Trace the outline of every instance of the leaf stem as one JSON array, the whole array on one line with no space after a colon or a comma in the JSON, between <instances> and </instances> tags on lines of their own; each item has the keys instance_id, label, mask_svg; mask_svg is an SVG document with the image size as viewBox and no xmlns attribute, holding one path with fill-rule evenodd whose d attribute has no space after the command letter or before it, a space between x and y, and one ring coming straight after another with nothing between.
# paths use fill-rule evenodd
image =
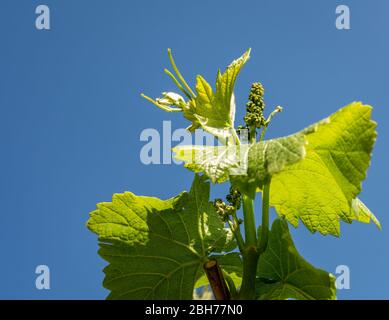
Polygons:
<instances>
[{"instance_id":1,"label":"leaf stem","mask_svg":"<svg viewBox=\"0 0 389 320\"><path fill-rule=\"evenodd\" d=\"M244 219L245 237L245 241L246 247L249 246L257 246L256 231L255 219L254 210L254 200L249 197L245 195L243 195L243 209Z\"/></svg>"},{"instance_id":2,"label":"leaf stem","mask_svg":"<svg viewBox=\"0 0 389 320\"><path fill-rule=\"evenodd\" d=\"M262 194L262 218L261 233L258 238L258 250L259 254L262 254L266 249L268 241L269 227L269 212L270 204L269 206L270 196L270 190L271 178L267 178L266 180L265 178Z\"/></svg>"},{"instance_id":3,"label":"leaf stem","mask_svg":"<svg viewBox=\"0 0 389 320\"><path fill-rule=\"evenodd\" d=\"M231 277L224 271L223 270L223 275L225 279L229 289L231 296L232 299L236 297L237 296L237 292L236 287Z\"/></svg>"},{"instance_id":4,"label":"leaf stem","mask_svg":"<svg viewBox=\"0 0 389 320\"><path fill-rule=\"evenodd\" d=\"M236 240L240 251L242 251L244 248L244 242L240 229L239 222L237 218L236 213L235 213L231 216L233 217L233 221L229 220L228 223L230 228L234 234Z\"/></svg>"},{"instance_id":5,"label":"leaf stem","mask_svg":"<svg viewBox=\"0 0 389 320\"><path fill-rule=\"evenodd\" d=\"M267 128L267 124L266 126L262 128L261 133L259 138L259 142L261 142L263 139Z\"/></svg>"}]
</instances>

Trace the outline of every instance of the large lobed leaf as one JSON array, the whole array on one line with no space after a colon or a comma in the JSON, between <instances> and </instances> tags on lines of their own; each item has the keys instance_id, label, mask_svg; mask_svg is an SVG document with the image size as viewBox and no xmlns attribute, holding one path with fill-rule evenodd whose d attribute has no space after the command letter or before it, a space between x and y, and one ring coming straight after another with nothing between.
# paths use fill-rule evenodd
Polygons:
<instances>
[{"instance_id":1,"label":"large lobed leaf","mask_svg":"<svg viewBox=\"0 0 389 320\"><path fill-rule=\"evenodd\" d=\"M271 186L270 204L275 207L278 214L288 219L294 226L298 225L299 218L311 232L319 231L323 234L332 234L338 236L340 232L340 218L349 223L353 220L361 220L356 214L356 209L360 207L351 204L361 191L361 182L365 179L367 169L370 163L371 154L376 137L376 123L371 120L371 107L358 102L355 102L341 109L317 125L317 130L307 136L306 156L303 160L285 168L273 176Z\"/></svg>"},{"instance_id":2,"label":"large lobed leaf","mask_svg":"<svg viewBox=\"0 0 389 320\"><path fill-rule=\"evenodd\" d=\"M90 218L87 224L88 228L99 236L100 247L99 254L110 263L105 269L104 286L111 291L108 299L191 299L195 283L202 271L202 266L210 253L233 249L235 245L230 232L226 230L209 200L209 183L205 182L205 178L196 175L189 194L185 192L174 198L165 201L150 197L137 196L129 192L114 195L112 202L98 204L97 210L91 213Z\"/></svg>"},{"instance_id":3,"label":"large lobed leaf","mask_svg":"<svg viewBox=\"0 0 389 320\"><path fill-rule=\"evenodd\" d=\"M315 268L304 259L298 252L293 243L286 221L278 219L273 222L266 251L262 254L259 260L257 272L257 293L259 299L272 300L294 299L303 300L327 300L336 298L335 277L323 270Z\"/></svg>"},{"instance_id":4,"label":"large lobed leaf","mask_svg":"<svg viewBox=\"0 0 389 320\"><path fill-rule=\"evenodd\" d=\"M174 149L176 158L184 161L186 167L196 172L205 172L213 182L218 183L228 180L242 192L254 198L255 192L261 189L263 181L268 177L272 177L270 203L281 217L288 219L296 227L300 219L311 232L319 231L323 234L332 234L338 236L340 232L340 218L349 223L354 220L367 223L372 220L380 228L379 221L357 197L361 190L361 183L364 179L370 162L372 149L376 138L375 123L370 119L372 107L356 102L341 109L329 117L293 135L256 143L250 146L179 146ZM232 170L245 169L245 174L231 174Z\"/></svg>"}]
</instances>

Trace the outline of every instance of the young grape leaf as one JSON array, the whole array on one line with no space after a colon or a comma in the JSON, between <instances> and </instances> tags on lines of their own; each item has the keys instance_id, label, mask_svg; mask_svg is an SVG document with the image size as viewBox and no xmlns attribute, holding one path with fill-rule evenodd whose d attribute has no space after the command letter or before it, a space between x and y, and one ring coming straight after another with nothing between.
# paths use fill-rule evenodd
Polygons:
<instances>
[{"instance_id":1,"label":"young grape leaf","mask_svg":"<svg viewBox=\"0 0 389 320\"><path fill-rule=\"evenodd\" d=\"M104 280L104 287L110 290L109 299L191 299L194 287L203 265L210 253L217 252L230 251L236 246L229 231L224 228L224 224L218 216L209 200L210 186L203 176L196 175L189 193L184 192L174 198L164 201L157 198L137 196L129 192L114 195L112 202L98 204L97 210L91 213L90 218L87 224L88 228L99 236L100 246L99 254L110 264L104 269L106 276Z\"/></svg>"},{"instance_id":2,"label":"young grape leaf","mask_svg":"<svg viewBox=\"0 0 389 320\"><path fill-rule=\"evenodd\" d=\"M296 227L300 218L311 232L319 231L323 234L332 234L338 236L340 232L340 219L350 223L355 219L355 214L352 210L352 202L361 191L361 182L365 179L367 169L370 163L372 149L376 138L375 123L370 119L372 108L359 102L355 102L341 109L319 124L316 131L306 136L308 143L306 147L306 155L303 160L285 168L273 176L271 184L270 204L274 207L279 215L288 219Z\"/></svg>"},{"instance_id":3,"label":"young grape leaf","mask_svg":"<svg viewBox=\"0 0 389 320\"><path fill-rule=\"evenodd\" d=\"M248 49L241 57L235 60L227 67L226 71L222 74L218 71L216 82L216 90L214 93L212 88L206 80L201 75L197 76L196 90L197 94L196 98L189 103L189 110L186 110L184 114L188 119L193 122L189 129L191 131L201 126L206 131L221 139L223 141L231 136L231 130L234 130L235 110L234 88L236 79L241 69L250 57L250 49Z\"/></svg>"},{"instance_id":4,"label":"young grape leaf","mask_svg":"<svg viewBox=\"0 0 389 320\"><path fill-rule=\"evenodd\" d=\"M206 131L212 134L225 144L234 134L235 106L234 89L236 79L240 71L249 58L251 49L248 49L241 57L235 60L228 66L223 74L219 70L217 75L215 93L207 81L200 74L196 78L196 93L193 92L184 79L176 66L170 50L168 51L172 65L179 79L179 80L168 70L165 71L189 100L187 101L179 94L172 92L164 92L162 98L153 99L143 94L142 95L145 99L162 109L168 112L183 112L184 117L192 123L187 129L192 132L200 127Z\"/></svg>"},{"instance_id":5,"label":"young grape leaf","mask_svg":"<svg viewBox=\"0 0 389 320\"><path fill-rule=\"evenodd\" d=\"M288 228L287 222L277 218L273 223L269 236L269 240L266 250L260 257L257 270L257 291L258 299L271 300L295 299L304 300L321 300L336 299L335 277L323 270L314 267L310 264L300 255L295 247Z\"/></svg>"}]
</instances>

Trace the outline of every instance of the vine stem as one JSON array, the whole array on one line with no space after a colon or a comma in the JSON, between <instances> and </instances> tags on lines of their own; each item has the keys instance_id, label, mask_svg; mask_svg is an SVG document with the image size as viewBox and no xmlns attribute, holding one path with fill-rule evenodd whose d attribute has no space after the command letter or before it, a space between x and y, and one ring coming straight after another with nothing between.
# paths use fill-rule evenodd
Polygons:
<instances>
[{"instance_id":1,"label":"vine stem","mask_svg":"<svg viewBox=\"0 0 389 320\"><path fill-rule=\"evenodd\" d=\"M233 221L229 220L228 222L229 226L233 233L237 242L239 249L241 252L244 248L244 242L240 229L239 223L235 213L234 215L233 213Z\"/></svg>"},{"instance_id":2,"label":"vine stem","mask_svg":"<svg viewBox=\"0 0 389 320\"><path fill-rule=\"evenodd\" d=\"M265 179L262 194L262 218L261 233L258 240L258 250L259 254L262 254L266 249L268 241L269 229L269 215L270 203L269 205L270 197L270 186L271 180L272 179L269 178Z\"/></svg>"},{"instance_id":3,"label":"vine stem","mask_svg":"<svg viewBox=\"0 0 389 320\"><path fill-rule=\"evenodd\" d=\"M257 242L256 235L256 228L254 210L254 200L249 197L245 195L243 195L243 212L244 216L245 238L245 246L256 246Z\"/></svg>"},{"instance_id":4,"label":"vine stem","mask_svg":"<svg viewBox=\"0 0 389 320\"><path fill-rule=\"evenodd\" d=\"M222 271L216 259L212 259L204 263L203 267L208 279L216 300L230 300L231 296L230 291L228 287Z\"/></svg>"},{"instance_id":5,"label":"vine stem","mask_svg":"<svg viewBox=\"0 0 389 320\"><path fill-rule=\"evenodd\" d=\"M260 256L266 249L268 241L269 231L270 187L271 179L267 178L264 182L262 193L262 220L261 233L257 241L256 234L253 199L243 195L243 207L246 239L246 243L242 252L243 264L243 275L242 284L238 298L247 300L255 298L256 284L256 274L258 261Z\"/></svg>"},{"instance_id":6,"label":"vine stem","mask_svg":"<svg viewBox=\"0 0 389 320\"><path fill-rule=\"evenodd\" d=\"M256 127L254 126L249 128L250 136L250 143L253 144L256 142Z\"/></svg>"},{"instance_id":7,"label":"vine stem","mask_svg":"<svg viewBox=\"0 0 389 320\"><path fill-rule=\"evenodd\" d=\"M239 294L239 299L250 300L255 298L255 282L257 265L259 254L258 256L257 243L255 222L254 209L254 200L249 197L244 195L243 198L243 212L244 216L245 236L245 246L242 252L243 264L243 276L241 288Z\"/></svg>"}]
</instances>

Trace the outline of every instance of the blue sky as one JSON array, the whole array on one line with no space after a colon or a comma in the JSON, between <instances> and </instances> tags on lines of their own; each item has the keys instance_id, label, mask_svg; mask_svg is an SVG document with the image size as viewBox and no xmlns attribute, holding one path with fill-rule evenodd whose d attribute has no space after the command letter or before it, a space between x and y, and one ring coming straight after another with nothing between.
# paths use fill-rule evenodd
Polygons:
<instances>
[{"instance_id":1,"label":"blue sky","mask_svg":"<svg viewBox=\"0 0 389 320\"><path fill-rule=\"evenodd\" d=\"M245 102L250 83L261 80L266 89L267 106L283 105L284 109L268 132L268 138L292 133L326 116L352 101L359 100L374 106L373 118L378 122L378 138L361 197L384 224L381 233L372 225L342 223L342 234L340 238L312 235L303 227L293 231L296 246L310 262L333 273L338 265L348 265L351 272L351 289L337 291L340 299L389 298L389 277L387 192L389 153L387 147L389 130L385 125L389 120L389 98L388 93L389 61L388 24L389 2L384 0L366 1L280 1L154 1L44 0L51 10L51 31L40 31L35 28L35 9L42 1L1 0L0 47L0 177L1 225L0 299L102 299L108 294L101 285L105 263L97 254L97 238L85 228L85 221L97 202L109 201L112 194L129 190L136 193L167 198L189 188L192 173L176 165L144 166L138 158L143 142L139 141L140 132L146 128L162 129L162 120L174 120L173 129L187 127L187 122L177 114L171 115L156 109L138 96L142 90L153 96L174 88L162 69L168 65L166 48L171 47L186 78L191 80L199 73L212 80L218 68L222 68L248 48L252 47L252 57L237 81L236 96L238 105L237 122L243 117ZM336 30L335 25L335 7L340 4L349 5L351 12L351 30ZM35 267L41 264L49 265L51 272L51 290L35 289ZM225 194L226 186L217 186L212 195L219 196Z\"/></svg>"}]
</instances>

